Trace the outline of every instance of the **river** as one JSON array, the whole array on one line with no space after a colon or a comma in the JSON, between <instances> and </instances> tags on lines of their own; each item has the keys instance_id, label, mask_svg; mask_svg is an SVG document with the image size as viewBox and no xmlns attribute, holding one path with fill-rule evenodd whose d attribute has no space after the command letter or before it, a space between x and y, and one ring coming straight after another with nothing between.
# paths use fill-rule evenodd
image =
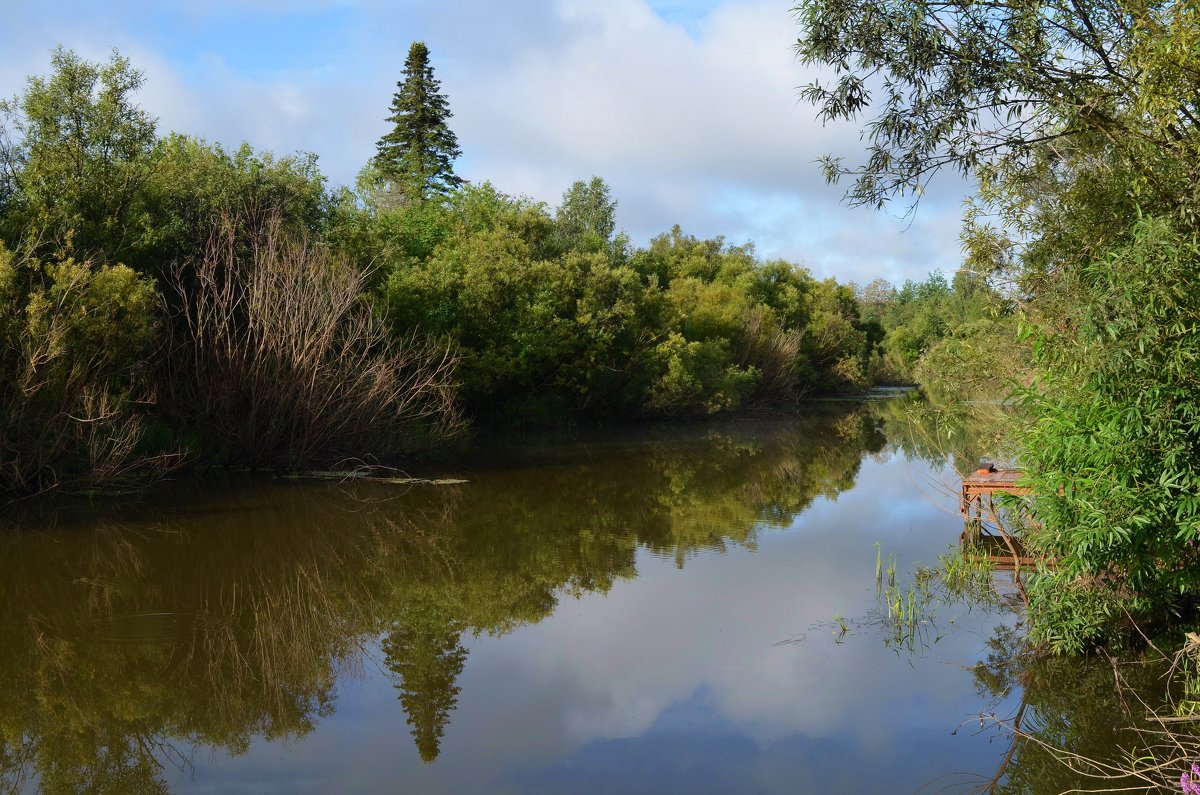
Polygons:
<instances>
[{"instance_id":1,"label":"river","mask_svg":"<svg viewBox=\"0 0 1200 795\"><path fill-rule=\"evenodd\" d=\"M998 725L1028 701L1033 728L1077 750L1112 748L1117 716L1106 662L1051 662L1021 671L1010 655L1020 615L996 600L944 600L909 637L897 640L877 594L876 560L893 560L902 583L952 549L962 528L956 505L958 473L984 451L972 435L946 429L910 394L859 401L811 403L796 415L478 442L470 455L412 475L464 481L406 484L192 476L139 497L63 506L0 531L0 668L0 785L14 792L782 793L955 792L996 785L1005 792L1057 792L1075 782L1048 754L1023 747L1008 761L1012 738Z\"/></svg>"}]
</instances>

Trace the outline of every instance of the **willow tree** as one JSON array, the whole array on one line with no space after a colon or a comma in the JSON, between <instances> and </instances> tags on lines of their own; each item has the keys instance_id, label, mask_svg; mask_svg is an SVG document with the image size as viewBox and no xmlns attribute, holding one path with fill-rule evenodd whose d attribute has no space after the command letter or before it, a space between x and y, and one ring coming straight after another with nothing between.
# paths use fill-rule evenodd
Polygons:
<instances>
[{"instance_id":1,"label":"willow tree","mask_svg":"<svg viewBox=\"0 0 1200 795\"><path fill-rule=\"evenodd\" d=\"M403 79L398 82L387 121L393 125L393 129L379 139L373 163L378 177L402 201L421 204L436 196L443 195L460 181L453 173L452 161L461 155L456 136L447 124L452 114L429 60L429 51L424 42L414 42L411 46L404 66Z\"/></svg>"},{"instance_id":2,"label":"willow tree","mask_svg":"<svg viewBox=\"0 0 1200 795\"><path fill-rule=\"evenodd\" d=\"M975 266L1013 268L1020 279L1035 356L1034 386L1020 393L1029 411L1025 461L1035 490L1039 527L1029 540L1058 565L1030 582L1034 634L1061 650L1104 641L1126 616L1171 623L1200 601L1200 563L1193 549L1200 536L1200 391L1195 364L1200 356L1200 305L1196 304L1200 209L1200 8L1168 0L806 0L795 9L804 30L796 49L804 62L828 74L802 91L826 121L858 121L867 148L855 162L829 155L823 162L828 180L848 180L847 202L877 208L901 196L914 203L936 173L949 170L978 183L978 194L965 219L969 258Z\"/></svg>"}]
</instances>

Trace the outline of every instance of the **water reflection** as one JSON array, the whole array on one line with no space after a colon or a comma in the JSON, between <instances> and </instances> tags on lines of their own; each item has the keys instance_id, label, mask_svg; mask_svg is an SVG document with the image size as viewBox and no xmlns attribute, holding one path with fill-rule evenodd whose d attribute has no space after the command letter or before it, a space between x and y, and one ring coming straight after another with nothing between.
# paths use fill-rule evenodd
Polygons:
<instances>
[{"instance_id":1,"label":"water reflection","mask_svg":"<svg viewBox=\"0 0 1200 795\"><path fill-rule=\"evenodd\" d=\"M988 792L1004 795L1021 793L1147 791L1147 779L1122 774L1130 768L1146 768L1155 762L1148 754L1146 729L1152 730L1149 714L1166 706L1170 661L1150 652L1110 657L1102 654L1083 659L1034 656L1021 633L1014 627L1001 627L989 641L987 655L975 668L977 691L994 705L1007 705L988 715L1004 728L1010 745L986 787ZM1170 780L1172 773L1157 778Z\"/></svg>"},{"instance_id":2,"label":"water reflection","mask_svg":"<svg viewBox=\"0 0 1200 795\"><path fill-rule=\"evenodd\" d=\"M398 489L378 484L192 482L133 506L64 510L51 525L28 525L0 533L0 665L9 675L0 689L0 774L7 789L108 792L185 790L193 779L228 790L256 776L278 789L393 789L404 783L419 791L604 791L629 784L631 772L675 758L669 789L689 783L701 791L836 791L849 784L844 749L891 767L897 790L919 785L964 755L941 744L916 765L909 742L949 731L944 715L892 714L891 691L967 714L979 702L965 671L958 678L904 661L880 662L877 638L773 647L869 597L873 541L886 536L909 560L943 551L953 535L919 531L941 515L912 490L904 461L942 461L941 429L910 399L848 405L818 403L802 418L638 431L506 445L453 468L468 484ZM973 660L982 639L969 633L940 647L959 662ZM956 437L956 462L976 455L971 437ZM410 736L407 745L416 767L398 752L397 720ZM338 732L362 738L353 752L339 753ZM279 741L307 749L279 763ZM645 778L651 790L665 787L661 770ZM966 758L994 756L973 744ZM866 488L852 488L868 468Z\"/></svg>"}]
</instances>

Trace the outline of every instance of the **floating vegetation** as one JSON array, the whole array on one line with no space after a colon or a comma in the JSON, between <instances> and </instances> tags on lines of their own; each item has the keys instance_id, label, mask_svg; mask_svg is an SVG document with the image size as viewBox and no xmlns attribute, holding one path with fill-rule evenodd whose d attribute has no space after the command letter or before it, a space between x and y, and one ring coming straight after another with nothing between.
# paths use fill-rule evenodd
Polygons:
<instances>
[{"instance_id":1,"label":"floating vegetation","mask_svg":"<svg viewBox=\"0 0 1200 795\"><path fill-rule=\"evenodd\" d=\"M938 575L947 593L957 598L973 598L979 601L990 601L995 595L994 576L997 569L988 555L980 551L967 548L960 551L953 551L939 557Z\"/></svg>"},{"instance_id":2,"label":"floating vegetation","mask_svg":"<svg viewBox=\"0 0 1200 795\"><path fill-rule=\"evenodd\" d=\"M843 640L849 629L848 625L839 612L835 614L834 621L837 626L835 633L834 631L835 641L840 644Z\"/></svg>"},{"instance_id":3,"label":"floating vegetation","mask_svg":"<svg viewBox=\"0 0 1200 795\"><path fill-rule=\"evenodd\" d=\"M954 550L940 557L936 568L917 566L909 582L898 584L896 555L883 556L880 543L876 543L877 556L875 573L879 615L884 631L886 645L912 652L936 642L942 638L936 623L938 608L965 603L994 604L998 601L993 579L994 569L988 557L973 552Z\"/></svg>"},{"instance_id":4,"label":"floating vegetation","mask_svg":"<svg viewBox=\"0 0 1200 795\"><path fill-rule=\"evenodd\" d=\"M815 625L829 629L836 643L842 644L852 627L874 626L883 628L885 645L912 653L942 639L936 623L938 609L958 605L998 605L1004 601L994 584L995 567L988 556L978 551L953 548L940 557L936 567L917 566L908 582L898 580L897 557L893 554L883 555L881 542L876 542L875 580L878 608L869 620L848 621L839 612L834 615L832 622Z\"/></svg>"}]
</instances>

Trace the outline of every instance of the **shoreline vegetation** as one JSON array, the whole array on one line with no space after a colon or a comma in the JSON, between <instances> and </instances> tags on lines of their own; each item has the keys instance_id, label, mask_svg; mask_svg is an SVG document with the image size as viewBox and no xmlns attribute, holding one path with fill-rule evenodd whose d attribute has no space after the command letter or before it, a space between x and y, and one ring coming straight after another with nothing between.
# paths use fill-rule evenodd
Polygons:
<instances>
[{"instance_id":1,"label":"shoreline vegetation","mask_svg":"<svg viewBox=\"0 0 1200 795\"><path fill-rule=\"evenodd\" d=\"M971 398L1010 396L1005 428L1032 493L1022 538L1033 556L1054 562L1025 576L1028 642L1053 654L1078 654L1194 627L1200 606L1200 388L1194 374L1200 355L1200 214L1195 211L1200 110L1177 92L1197 72L1194 9L1153 4L1124 17L1071 3L878 7L863 0L806 0L795 10L804 30L796 48L803 63L831 68L834 82L803 90L825 119L860 122L872 154L861 165L825 160L829 180L848 179L850 203L877 207L922 194L932 172L954 168L980 186L965 212L963 265L948 279L937 271L921 282L852 284L816 278L799 263L760 259L752 244L693 237L677 226L640 247L615 227L616 198L598 175L572 184L556 206L456 176L452 114L422 42L413 43L387 117L391 125L353 187L329 187L312 154L275 155L244 144L234 152L178 132L162 133L134 99L144 77L120 54L99 65L59 48L50 69L0 109L0 500L26 499L66 489L128 488L192 465L279 472L326 471L346 462L392 465L445 449L475 429L711 417L891 384L917 382L934 403L955 411ZM865 100L864 76L882 72L896 87L878 106ZM947 46L944 16L954 16L972 39ZM980 69L981 52L993 52L1006 69Z\"/></svg>"},{"instance_id":2,"label":"shoreline vegetation","mask_svg":"<svg viewBox=\"0 0 1200 795\"><path fill-rule=\"evenodd\" d=\"M1200 481L1188 463L1200 447L1191 417L1196 335L1191 324L1196 250L1181 219L1086 188L1147 178L1132 162L1147 138L1137 135L1108 173L1094 174L1087 135L1070 133L1079 150L1037 194L1023 178L1049 167L1024 148L979 163L964 153L958 165L986 178L966 220L964 265L949 279L936 271L922 282L849 284L817 279L798 263L760 259L752 245L692 237L677 227L639 247L615 228L616 199L599 176L573 183L556 207L456 176L452 114L421 42L411 48L387 118L391 126L353 188L328 186L313 154L276 155L244 145L233 152L177 132L162 134L134 98L144 77L119 53L100 65L58 48L46 77L31 77L23 94L0 105L0 500L21 499L65 489L127 488L191 465L278 471L327 470L346 460L392 465L445 449L469 430L713 416L897 383L919 383L936 404L1012 394L1019 463L1029 474L1037 517L1029 548L1061 565L1029 579L1034 635L1057 651L1077 652L1107 643L1129 613L1149 625L1176 625L1200 603L1193 544L1200 535ZM810 24L797 49L807 63L826 63L842 45L894 71L885 36L860 41L855 0L813 0L797 10ZM879 181L880 162L827 174L855 177L851 202L885 204L924 172L919 158L893 181ZM872 132L882 152L942 146L957 128ZM812 86L804 93L828 118L858 118L833 92ZM1151 152L1167 166L1185 155L1174 138ZM1085 228L1112 229L1106 250L1084 244ZM1042 123L1069 125L1070 108L1050 108ZM923 92L921 78L897 72L898 84ZM843 84L853 85L856 72L838 67ZM1062 213L1043 214L1051 193ZM986 88L954 84L966 96Z\"/></svg>"},{"instance_id":3,"label":"shoreline vegetation","mask_svg":"<svg viewBox=\"0 0 1200 795\"><path fill-rule=\"evenodd\" d=\"M1184 696L1140 703L1139 716L1125 704L1124 672L1114 663L1103 697L1115 694L1132 726L1149 714L1159 723L1125 751L1105 748L1105 757L1073 750L1069 731L1046 738L1013 724L1013 733L1102 790L1200 792L1200 756L1194 699L1197 647L1194 630L1200 622L1200 343L1200 93L1200 11L1195 4L1046 0L1038 2L803 0L794 9L801 31L795 46L800 61L823 75L801 91L824 121L852 123L862 132L863 152L857 159L828 155L821 161L828 181L845 183L847 203L879 209L899 200L913 210L936 173L953 172L974 186L963 215L964 262L977 272L1012 286L1015 336L1027 345L1027 367L1009 373L1016 405L1009 434L1030 493L1019 529L1026 549L1042 562L1023 578L1026 610L1019 644L1047 657L1165 648L1172 683Z\"/></svg>"},{"instance_id":4,"label":"shoreline vegetation","mask_svg":"<svg viewBox=\"0 0 1200 795\"><path fill-rule=\"evenodd\" d=\"M134 102L144 77L121 55L93 64L62 48L52 54L50 75L30 78L25 92L0 107L0 502L57 492L135 488L191 466L288 472L329 469L347 461L392 466L435 454L473 431L702 417L797 404L802 398L860 392L873 386L919 381L934 351L966 372L979 323L1014 309L1002 292L966 271L896 288L880 279L864 287L817 279L798 263L759 259L752 245L697 239L676 227L640 248L615 229L615 200L601 178L577 181L556 206L457 178L452 161L460 154L426 47L415 42L391 106L392 126L353 188L330 188L311 154L279 156L244 145L232 152L181 133L160 134L150 113Z\"/></svg>"},{"instance_id":5,"label":"shoreline vegetation","mask_svg":"<svg viewBox=\"0 0 1200 795\"><path fill-rule=\"evenodd\" d=\"M615 227L616 198L598 175L573 183L556 206L458 177L451 111L422 42L412 44L377 150L352 187L329 187L313 155L227 149L177 132L162 132L134 99L144 76L119 54L98 65L58 48L46 77L31 77L22 96L0 102L0 504L70 490L136 486L191 465L278 472L327 471L348 460L388 465L444 450L473 430L720 416L897 383L919 383L937 411L960 412L971 398L1006 399L1006 435L1032 494L1020 532L1031 555L1056 562L1023 574L1026 615L1021 645L1057 656L1150 646L1161 636L1188 650L1178 661L1185 692L1162 736L1178 753L1146 776L1158 786L1200 747L1191 734L1200 648L1187 633L1200 615L1200 258L1200 10L1176 3L800 0L798 59L828 76L801 91L822 119L859 125L866 150L862 160L823 159L827 179L847 182L847 202L877 209L899 199L914 208L936 172L953 171L977 187L965 210L963 265L948 279L937 271L921 282L852 284L816 278L799 263L760 259L752 244L693 237L677 226L639 247ZM1200 792L1184 770L1181 790Z\"/></svg>"},{"instance_id":6,"label":"shoreline vegetation","mask_svg":"<svg viewBox=\"0 0 1200 795\"><path fill-rule=\"evenodd\" d=\"M1030 638L1055 653L1077 654L1103 647L1143 644L1142 636L1194 627L1200 614L1200 382L1196 377L1200 351L1200 169L1200 112L1195 77L1200 71L1200 10L1190 4L1098 2L868 2L864 0L802 0L794 10L801 30L795 46L800 62L824 75L800 92L824 120L850 123L862 131L863 153L857 158L826 157L822 160L827 180L845 184L847 203L879 209L899 200L913 210L936 173L954 172L975 187L963 213L964 264L992 284L1004 284L1016 310L1004 321L1014 333L993 344L990 352L1007 355L1013 338L1022 341L1024 367L1003 367L1017 406L1010 434L1030 492L1031 521L1022 530L1029 551L1056 566L1040 568L1027 579ZM952 373L968 345L951 344L925 354L923 364Z\"/></svg>"}]
</instances>

